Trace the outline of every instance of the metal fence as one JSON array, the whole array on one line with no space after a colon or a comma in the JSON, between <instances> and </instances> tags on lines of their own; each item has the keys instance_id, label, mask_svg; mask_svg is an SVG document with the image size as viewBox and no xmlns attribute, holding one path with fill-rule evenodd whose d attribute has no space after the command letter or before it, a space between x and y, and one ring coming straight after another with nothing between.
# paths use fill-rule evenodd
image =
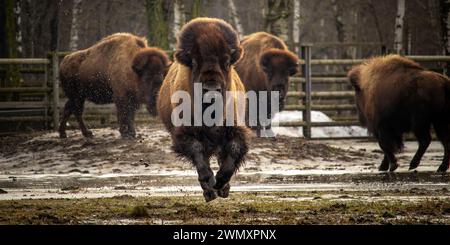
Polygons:
<instances>
[{"instance_id":1,"label":"metal fence","mask_svg":"<svg viewBox=\"0 0 450 245\"><path fill-rule=\"evenodd\" d=\"M302 77L292 77L290 81L294 83L301 83L301 91L290 91L287 96L290 97L298 98L298 104L290 105L285 106L287 110L297 110L302 111L303 120L301 121L280 123L280 126L293 127L302 127L304 137L309 139L312 138L311 132L313 127L357 126L360 125L359 120L349 120L326 122L311 122L311 114L312 110L324 111L343 110L356 110L355 103L342 103L331 105L316 105L312 102L317 99L323 100L332 99L346 99L350 100L354 98L354 91L312 91L312 83L326 83L347 82L347 78L334 76L330 77L324 76L314 76L312 70L312 66L336 65L355 65L361 63L364 59L312 59L311 56L312 45L305 45L301 47L302 61ZM450 62L450 56L404 56L418 62ZM444 68L444 73L448 72Z\"/></svg>"},{"instance_id":2,"label":"metal fence","mask_svg":"<svg viewBox=\"0 0 450 245\"><path fill-rule=\"evenodd\" d=\"M312 59L311 55L312 45L305 45L301 47L302 61L302 75L291 77L291 83L299 85L293 90L289 91L287 96L298 103L291 104L287 104L285 109L301 111L303 117L302 121L280 123L280 126L293 127L302 127L304 137L311 138L311 131L313 127L355 126L360 124L355 117L349 119L329 122L312 122L311 117L312 110L323 111L340 111L344 110L355 111L355 104L350 102L354 96L354 91L313 91L312 85L318 83L328 84L339 83L346 83L347 80L344 74L313 74L312 69L313 66L346 65L353 65L361 63L363 59ZM61 97L58 78L59 70L59 59L69 52L65 52L55 53L50 54L48 58L38 59L0 59L0 66L11 65L38 65L43 67L37 71L44 74L45 80L42 86L26 87L4 87L0 88L0 94L11 93L39 93L43 95L42 101L10 101L0 102L0 122L16 122L23 121L48 123L48 127L55 129L58 125L59 121L60 109L65 101L65 99ZM84 111L92 114L85 116L87 120L100 120L107 123L115 121L115 116L111 116L114 110L114 106L110 105L95 106L92 104L87 104ZM418 62L450 62L450 56L406 56ZM347 102L332 104L325 104L313 103L316 101L337 100L345 99ZM142 109L137 115L137 121L144 121L139 116L146 115L145 110ZM31 112L39 111L44 112L40 115L36 115Z\"/></svg>"},{"instance_id":3,"label":"metal fence","mask_svg":"<svg viewBox=\"0 0 450 245\"><path fill-rule=\"evenodd\" d=\"M4 59L0 59L0 66L9 65L37 65L43 67L40 69L34 69L32 73L42 73L45 78L41 86L7 87L0 88L0 94L19 94L23 93L34 94L42 94L43 100L39 101L5 101L0 102L0 122L19 122L26 121L47 123L52 118L53 126L58 124L59 120L59 93L58 70L58 58L57 53L53 53L49 58L26 58ZM43 112L36 116L35 112ZM26 72L30 70L22 69Z\"/></svg>"}]
</instances>

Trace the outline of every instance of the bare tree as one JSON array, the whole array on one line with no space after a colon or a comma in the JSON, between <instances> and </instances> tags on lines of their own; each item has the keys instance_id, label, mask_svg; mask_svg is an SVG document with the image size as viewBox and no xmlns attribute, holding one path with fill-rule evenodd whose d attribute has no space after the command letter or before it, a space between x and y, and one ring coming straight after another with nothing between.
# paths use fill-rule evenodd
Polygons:
<instances>
[{"instance_id":1,"label":"bare tree","mask_svg":"<svg viewBox=\"0 0 450 245\"><path fill-rule=\"evenodd\" d=\"M50 51L58 51L59 49L59 12L60 6L59 4L55 4L57 5L53 8L53 12L50 21Z\"/></svg>"},{"instance_id":2,"label":"bare tree","mask_svg":"<svg viewBox=\"0 0 450 245\"><path fill-rule=\"evenodd\" d=\"M3 56L11 58L18 58L19 53L18 50L17 32L18 28L17 17L14 11L15 5L14 0L6 0L0 2L0 23L2 38L0 50ZM9 65L6 70L5 81L7 86L17 86L20 82L20 74L17 66ZM12 97L7 98L11 99Z\"/></svg>"},{"instance_id":3,"label":"bare tree","mask_svg":"<svg viewBox=\"0 0 450 245\"><path fill-rule=\"evenodd\" d=\"M395 24L395 31L394 48L395 52L399 54L403 52L403 34L404 28L403 30L404 25L405 5L405 0L397 0L397 12Z\"/></svg>"},{"instance_id":4,"label":"bare tree","mask_svg":"<svg viewBox=\"0 0 450 245\"><path fill-rule=\"evenodd\" d=\"M173 25L172 33L173 35L175 41L176 39L178 34L181 28L181 27L186 21L185 13L184 4L182 0L174 0L173 8L174 14ZM175 42L171 42L171 48L174 48L174 44L176 41Z\"/></svg>"},{"instance_id":5,"label":"bare tree","mask_svg":"<svg viewBox=\"0 0 450 245\"><path fill-rule=\"evenodd\" d=\"M384 43L384 39L381 31L379 18L378 17L377 11L374 4L373 0L369 0L368 7L369 5L370 12L374 19L374 22L378 37L379 41L379 42Z\"/></svg>"},{"instance_id":6,"label":"bare tree","mask_svg":"<svg viewBox=\"0 0 450 245\"><path fill-rule=\"evenodd\" d=\"M300 54L300 35L301 15L301 0L294 0L293 13L293 25L292 29L293 43L294 50L296 54Z\"/></svg>"},{"instance_id":7,"label":"bare tree","mask_svg":"<svg viewBox=\"0 0 450 245\"><path fill-rule=\"evenodd\" d=\"M273 34L278 36L286 42L288 41L289 21L289 17L291 13L290 9L292 5L292 0L268 0L266 15L265 22L265 29L269 32Z\"/></svg>"},{"instance_id":8,"label":"bare tree","mask_svg":"<svg viewBox=\"0 0 450 245\"><path fill-rule=\"evenodd\" d=\"M72 15L71 25L70 32L70 36L69 49L72 50L76 50L78 49L79 31L79 25L78 20L81 13L81 4L82 0L73 0Z\"/></svg>"},{"instance_id":9,"label":"bare tree","mask_svg":"<svg viewBox=\"0 0 450 245\"><path fill-rule=\"evenodd\" d=\"M238 34L239 38L241 38L243 34L244 36L244 31L240 21L240 18L237 12L237 10L233 0L228 0L228 6L230 10L234 25Z\"/></svg>"},{"instance_id":10,"label":"bare tree","mask_svg":"<svg viewBox=\"0 0 450 245\"><path fill-rule=\"evenodd\" d=\"M201 0L193 0L192 4L191 13L191 19L193 19L201 16Z\"/></svg>"},{"instance_id":11,"label":"bare tree","mask_svg":"<svg viewBox=\"0 0 450 245\"><path fill-rule=\"evenodd\" d=\"M148 30L149 28L148 34L148 38L150 45L159 47L165 49L169 49L168 32L169 34L168 25L168 11L169 10L165 9L164 1L160 0L147 0L147 12Z\"/></svg>"}]
</instances>

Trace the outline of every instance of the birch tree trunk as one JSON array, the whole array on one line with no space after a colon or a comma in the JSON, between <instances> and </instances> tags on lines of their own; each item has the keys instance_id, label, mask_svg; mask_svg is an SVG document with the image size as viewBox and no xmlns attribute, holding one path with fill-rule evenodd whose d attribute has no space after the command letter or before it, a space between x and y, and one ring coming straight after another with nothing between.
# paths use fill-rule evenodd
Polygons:
<instances>
[{"instance_id":1,"label":"birch tree trunk","mask_svg":"<svg viewBox=\"0 0 450 245\"><path fill-rule=\"evenodd\" d=\"M186 21L186 18L184 14L184 6L183 1L179 0L175 0L173 6L173 35L176 37L181 28L181 26L183 26Z\"/></svg>"},{"instance_id":2,"label":"birch tree trunk","mask_svg":"<svg viewBox=\"0 0 450 245\"><path fill-rule=\"evenodd\" d=\"M77 50L78 48L79 34L79 25L78 21L81 14L81 4L82 0L73 0L72 17L71 23L70 34L69 49L72 50Z\"/></svg>"},{"instance_id":3,"label":"birch tree trunk","mask_svg":"<svg viewBox=\"0 0 450 245\"><path fill-rule=\"evenodd\" d=\"M172 29L173 39L174 41L170 45L172 49L176 46L175 45L177 37L182 25L186 22L184 6L184 4L182 0L174 0L174 7L173 5L174 14L173 31Z\"/></svg>"},{"instance_id":4,"label":"birch tree trunk","mask_svg":"<svg viewBox=\"0 0 450 245\"><path fill-rule=\"evenodd\" d=\"M233 0L228 0L228 6L231 12L231 14L233 21L235 27L238 35L239 37L240 40L244 34L244 31L240 21L239 15L238 15L236 7Z\"/></svg>"},{"instance_id":5,"label":"birch tree trunk","mask_svg":"<svg viewBox=\"0 0 450 245\"><path fill-rule=\"evenodd\" d=\"M22 53L23 49L22 44L22 37L21 24L22 20L21 18L22 10L21 1L16 1L15 4L14 12L15 14L17 27L16 32L16 38L18 57Z\"/></svg>"},{"instance_id":6,"label":"birch tree trunk","mask_svg":"<svg viewBox=\"0 0 450 245\"><path fill-rule=\"evenodd\" d=\"M289 29L288 30L289 25L288 20L291 12L290 9L292 5L292 0L268 0L267 8L265 19L265 27L266 31L275 35L282 39L283 41L288 42L289 37L288 33Z\"/></svg>"},{"instance_id":7,"label":"birch tree trunk","mask_svg":"<svg viewBox=\"0 0 450 245\"><path fill-rule=\"evenodd\" d=\"M292 32L293 40L294 52L298 55L300 55L300 31L301 17L300 13L301 9L301 0L294 0L293 13L293 27Z\"/></svg>"},{"instance_id":8,"label":"birch tree trunk","mask_svg":"<svg viewBox=\"0 0 450 245\"><path fill-rule=\"evenodd\" d=\"M397 54L401 54L403 51L403 32L405 9L405 0L397 0L397 13L396 17L395 28L394 49Z\"/></svg>"}]
</instances>

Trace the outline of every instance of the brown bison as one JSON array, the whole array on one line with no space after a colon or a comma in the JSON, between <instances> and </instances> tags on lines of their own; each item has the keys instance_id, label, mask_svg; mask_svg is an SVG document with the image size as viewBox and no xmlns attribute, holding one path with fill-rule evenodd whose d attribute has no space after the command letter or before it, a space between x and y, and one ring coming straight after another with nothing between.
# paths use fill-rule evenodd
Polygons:
<instances>
[{"instance_id":1,"label":"brown bison","mask_svg":"<svg viewBox=\"0 0 450 245\"><path fill-rule=\"evenodd\" d=\"M245 37L241 42L244 53L243 57L236 63L236 70L243 82L247 91L255 91L259 102L259 91L278 91L280 96L279 99L280 110L284 109L284 103L289 84L289 77L297 73L298 69L299 60L297 56L290 52L284 42L276 36L263 32L257 32ZM275 115L270 115L270 99L267 104L268 119ZM257 129L257 134L260 135L261 126L258 119L258 126L253 127ZM256 111L259 119L259 110L256 108L249 108L248 111L252 110Z\"/></svg>"},{"instance_id":2,"label":"brown bison","mask_svg":"<svg viewBox=\"0 0 450 245\"><path fill-rule=\"evenodd\" d=\"M203 190L204 197L207 202L215 199L217 195L224 198L228 197L230 188L229 181L243 161L248 149L248 130L245 124L241 125L228 126L228 124L210 126L176 125L171 119L173 113L178 104L171 101L172 96L177 92L181 91L190 95L189 99L193 101L212 91L223 95L225 91L240 92L245 93L244 87L239 77L232 66L241 56L242 50L236 33L230 25L222 20L210 18L196 18L183 26L178 38L175 59L161 87L158 99L158 113L166 128L171 134L174 152L194 165L198 173L198 179ZM210 159L213 155L217 156L220 167L215 177L210 167ZM197 97L193 89L201 84L203 89ZM203 111L194 111L189 121L197 115Z\"/></svg>"},{"instance_id":3,"label":"brown bison","mask_svg":"<svg viewBox=\"0 0 450 245\"><path fill-rule=\"evenodd\" d=\"M377 139L385 155L379 168L380 171L393 171L398 167L397 160L394 154L403 148L403 133L412 131L418 139L419 147L410 164L410 169L417 168L424 153L431 142L430 129L433 126L437 136L444 146L444 155L442 163L438 169L439 172L444 172L449 168L450 140L450 82L448 77L426 70L412 60L396 55L390 55L383 57L378 57L367 60L349 71L348 76L350 82L354 88L356 103L359 114L360 120Z\"/></svg>"},{"instance_id":4,"label":"brown bison","mask_svg":"<svg viewBox=\"0 0 450 245\"><path fill-rule=\"evenodd\" d=\"M130 137L135 137L134 114L140 103L145 103L150 114L156 115L156 97L170 61L167 55L161 49L148 47L146 39L125 33L118 33L104 38L96 44L87 49L75 52L65 57L60 64L60 81L68 100L65 105L60 124L59 131L61 139L67 137L65 130L68 118L73 113L77 120L83 135L87 137L92 137L92 132L87 129L82 118L84 103L86 99L97 104L115 103L121 136L125 138Z\"/></svg>"}]
</instances>

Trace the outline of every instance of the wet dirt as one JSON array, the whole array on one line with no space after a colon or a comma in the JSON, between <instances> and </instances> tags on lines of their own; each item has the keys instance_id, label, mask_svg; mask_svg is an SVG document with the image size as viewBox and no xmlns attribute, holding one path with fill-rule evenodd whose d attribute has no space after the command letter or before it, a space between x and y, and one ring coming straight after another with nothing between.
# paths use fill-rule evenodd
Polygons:
<instances>
[{"instance_id":1,"label":"wet dirt","mask_svg":"<svg viewBox=\"0 0 450 245\"><path fill-rule=\"evenodd\" d=\"M278 137L274 138L252 138L250 151L245 163L231 182L232 187L229 199L219 199L207 204L203 202L196 172L190 164L185 162L172 153L170 136L157 121L150 124L137 126L138 138L129 140L121 139L116 128L103 128L93 129L94 139L84 139L78 130L69 130L67 139L59 139L57 133L46 131L0 137L0 223L84 223L113 224L134 223L138 224L205 223L287 224L322 223L450 223L450 176L434 173L442 158L442 148L438 142L432 143L417 171L408 171L409 162L417 147L415 142L406 142L404 152L398 155L400 167L395 173L380 173L377 169L382 156L376 143L369 140L315 140L309 141L299 138ZM84 214L76 216L76 210L67 207L77 204ZM130 214L135 206L144 217ZM114 212L93 207L100 203ZM213 171L218 171L217 161L213 160L211 164ZM207 211L208 207L215 210L218 214ZM155 208L155 203L164 203Z\"/></svg>"}]
</instances>

